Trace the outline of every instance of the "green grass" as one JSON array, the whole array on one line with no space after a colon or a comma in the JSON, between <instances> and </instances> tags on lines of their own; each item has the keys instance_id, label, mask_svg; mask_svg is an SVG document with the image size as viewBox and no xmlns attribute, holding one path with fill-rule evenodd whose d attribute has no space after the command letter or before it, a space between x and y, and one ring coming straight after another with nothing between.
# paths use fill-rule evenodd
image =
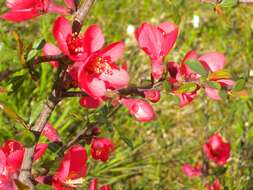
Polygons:
<instances>
[{"instance_id":1,"label":"green grass","mask_svg":"<svg viewBox=\"0 0 253 190\"><path fill-rule=\"evenodd\" d=\"M157 113L157 120L146 124L138 123L128 115L127 110L123 108L105 122L101 121L102 136L111 137L117 148L108 162L104 164L95 162L89 159L89 170L85 186L94 175L103 183L111 183L114 190L147 190L154 189L165 190L200 189L204 186L201 180L190 180L181 173L181 166L184 162L194 163L201 159L201 149L206 135L218 131L232 144L232 156L224 174L220 176L222 186L230 190L248 190L253 189L252 176L253 154L253 112L252 89L248 89L250 96L246 98L232 97L224 101L215 102L207 98L202 93L190 106L180 109L165 91L162 95L162 100L154 106ZM97 0L84 25L84 29L93 23L97 23L102 27L107 43L124 40L127 46L124 60L128 62L131 79L131 83L140 84L149 77L150 67L149 59L139 49L133 36L127 34L127 26L132 25L137 28L142 22L147 21L156 24L168 20L176 23L180 28L180 34L175 47L170 53L166 59L180 62L186 52L193 49L197 50L200 54L209 51L219 51L225 53L227 60L226 68L231 71L235 79L245 76L252 70L253 56L253 42L252 38L253 24L253 8L242 5L231 9L224 9L222 14L217 14L213 9L213 4L201 4L196 0L126 0L122 1L110 0ZM48 41L54 42L52 34L52 24L56 15L50 14L22 24L13 24L0 20L0 71L10 68L15 69L23 68L17 56L16 44L11 34L12 29L20 34L23 41L26 46L35 40L42 37ZM52 85L54 72L49 64L43 62L40 66L40 82L35 82L27 75L23 83L15 93L0 93L0 100L4 102L29 123L33 123L42 108L42 104L50 90ZM68 99L60 104L51 116L50 121L59 131L64 143L67 143L72 136L84 127L88 114L90 120L98 120L102 118L100 111L89 111L80 107L77 99ZM0 111L0 144L10 138L20 138L24 129L21 125L8 118L4 113ZM35 164L35 170L38 171L42 163L48 165L53 160L59 161L58 157L53 150L47 150L47 153L40 162ZM192 24L193 15L198 15L200 19L200 27L194 28ZM133 148L128 147L120 138L120 134L124 134L127 139L132 142ZM0 86L10 90L12 86L6 81L2 81ZM2 0L0 6L0 13L7 11ZM248 81L253 82L252 74L248 76ZM57 166L57 162L52 165L52 172ZM41 186L40 189L51 189L47 186ZM25 71L21 70L16 76L22 75Z\"/></svg>"}]
</instances>

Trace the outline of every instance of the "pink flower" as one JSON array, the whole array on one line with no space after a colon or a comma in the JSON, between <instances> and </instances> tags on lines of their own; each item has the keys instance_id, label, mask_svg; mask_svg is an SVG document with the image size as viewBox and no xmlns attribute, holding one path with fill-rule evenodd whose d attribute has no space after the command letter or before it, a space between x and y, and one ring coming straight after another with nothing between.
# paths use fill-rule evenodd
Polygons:
<instances>
[{"instance_id":1,"label":"pink flower","mask_svg":"<svg viewBox=\"0 0 253 190\"><path fill-rule=\"evenodd\" d=\"M87 108L91 108L95 109L99 107L103 101L101 98L95 98L88 96L83 96L85 97L81 97L80 100L80 105Z\"/></svg>"},{"instance_id":2,"label":"pink flower","mask_svg":"<svg viewBox=\"0 0 253 190\"><path fill-rule=\"evenodd\" d=\"M144 91L145 98L149 99L151 102L155 103L159 101L160 99L160 91L158 90L148 90Z\"/></svg>"},{"instance_id":3,"label":"pink flower","mask_svg":"<svg viewBox=\"0 0 253 190\"><path fill-rule=\"evenodd\" d=\"M128 85L129 77L127 71L123 68L116 65L115 61L120 58L123 54L124 48L124 43L122 42L113 43L102 49L101 49L104 43L104 37L101 30L97 25L93 25L88 28L84 34L78 36L72 33L72 29L70 23L63 17L59 17L55 22L53 32L55 38L58 44L59 49L72 60L76 62L68 68L69 72L73 80L78 82L78 86L86 93L92 98L93 104L88 104L85 98L81 100L81 105L94 108L99 104L100 100L98 98L105 97L107 90L117 90L125 87ZM47 52L47 54L55 55L56 50L51 52L53 53Z\"/></svg>"},{"instance_id":4,"label":"pink flower","mask_svg":"<svg viewBox=\"0 0 253 190\"><path fill-rule=\"evenodd\" d=\"M144 23L135 31L137 41L138 41L140 47L148 54L151 59L152 63L152 76L156 79L160 79L163 73L163 67L162 63L164 58L169 52L172 48L177 38L178 32L178 28L172 23L168 22L164 22L158 26L155 26L148 23Z\"/></svg>"},{"instance_id":5,"label":"pink flower","mask_svg":"<svg viewBox=\"0 0 253 190\"><path fill-rule=\"evenodd\" d=\"M73 34L72 33L72 27L68 20L65 17L61 16L54 23L53 30L53 34L57 42L59 49L67 56L73 61L84 60L93 52L94 52L98 50L103 46L104 42L104 38L101 29L96 25L91 25L84 33L79 35ZM55 55L55 53L53 49L51 55ZM51 54L49 50L47 54Z\"/></svg>"},{"instance_id":6,"label":"pink flower","mask_svg":"<svg viewBox=\"0 0 253 190\"><path fill-rule=\"evenodd\" d=\"M221 188L220 187L220 183L218 179L215 179L215 180L211 186L208 182L205 186L205 189L208 190L220 190Z\"/></svg>"},{"instance_id":7,"label":"pink flower","mask_svg":"<svg viewBox=\"0 0 253 190\"><path fill-rule=\"evenodd\" d=\"M13 140L9 140L4 143L4 144L0 149L0 189L9 190L15 190L16 188L13 179L16 178L19 171L21 167L25 151L24 146L23 148L22 144L17 141ZM34 160L36 160L43 155L47 146L47 144L38 144L35 151Z\"/></svg>"},{"instance_id":8,"label":"pink flower","mask_svg":"<svg viewBox=\"0 0 253 190\"><path fill-rule=\"evenodd\" d=\"M154 111L152 107L149 103L144 100L140 99L126 98L122 98L120 101L124 106L128 108L130 114L134 116L138 121L144 122L148 122L154 120L155 116L155 115Z\"/></svg>"},{"instance_id":9,"label":"pink flower","mask_svg":"<svg viewBox=\"0 0 253 190\"><path fill-rule=\"evenodd\" d=\"M62 6L58 5L57 5L50 0L6 0L6 5L10 10L9 12L5 13L0 17L4 19L15 22L19 22L23 21L28 20L41 15L48 12L52 12L62 14L67 14L67 9Z\"/></svg>"},{"instance_id":10,"label":"pink flower","mask_svg":"<svg viewBox=\"0 0 253 190\"><path fill-rule=\"evenodd\" d=\"M114 147L114 146L111 140L106 138L93 137L91 144L91 154L93 159L96 160L100 160L104 162L106 162L109 158L110 153L113 151Z\"/></svg>"},{"instance_id":11,"label":"pink flower","mask_svg":"<svg viewBox=\"0 0 253 190\"><path fill-rule=\"evenodd\" d=\"M55 190L62 190L71 189L73 188L75 184L84 182L83 181L84 176L85 178L87 167L87 154L86 149L79 145L75 145L68 149L63 158L54 176L53 177L53 186Z\"/></svg>"},{"instance_id":12,"label":"pink flower","mask_svg":"<svg viewBox=\"0 0 253 190\"><path fill-rule=\"evenodd\" d=\"M180 101L179 106L182 107L192 102L193 100L197 95L197 91L199 88L197 84L197 88L191 92L187 92L181 93L177 92L177 89L186 81L195 83L197 79L195 74L186 70L188 69L187 65L184 64L188 55L186 55L182 63L179 66L177 63L173 62L168 62L168 71L170 75L169 79L168 77L168 81L172 86L172 92L177 96L178 96Z\"/></svg>"},{"instance_id":13,"label":"pink flower","mask_svg":"<svg viewBox=\"0 0 253 190\"><path fill-rule=\"evenodd\" d=\"M44 128L42 132L42 136L43 135L49 139L50 141L55 142L61 142L61 140L55 128L49 123L47 123Z\"/></svg>"},{"instance_id":14,"label":"pink flower","mask_svg":"<svg viewBox=\"0 0 253 190\"><path fill-rule=\"evenodd\" d=\"M50 43L46 43L43 48L42 51L43 51L43 55L57 55L61 54L61 50L54 45ZM51 61L49 62L53 67L54 68L58 68L59 66L59 62L55 61Z\"/></svg>"},{"instance_id":15,"label":"pink flower","mask_svg":"<svg viewBox=\"0 0 253 190\"><path fill-rule=\"evenodd\" d=\"M206 155L209 159L213 161L217 164L222 166L225 165L230 157L230 144L224 142L220 134L214 134L209 138L208 142L203 145L203 150Z\"/></svg>"},{"instance_id":16,"label":"pink flower","mask_svg":"<svg viewBox=\"0 0 253 190\"><path fill-rule=\"evenodd\" d=\"M202 168L199 166L192 166L188 164L184 164L182 167L182 171L183 169L184 174L191 178L197 177L202 175Z\"/></svg>"},{"instance_id":17,"label":"pink flower","mask_svg":"<svg viewBox=\"0 0 253 190\"><path fill-rule=\"evenodd\" d=\"M209 52L211 53L207 53L199 57L198 59L207 70L208 71L212 73L218 72L222 70L224 68L225 64L225 59L224 55L216 52ZM233 80L221 77L217 77L217 78L214 77L208 80L213 81L214 81L220 84L221 87L227 89L227 88L231 88L235 83ZM217 89L215 89L209 86L206 86L205 89L206 95L215 100L220 100L221 98L219 94L219 90Z\"/></svg>"},{"instance_id":18,"label":"pink flower","mask_svg":"<svg viewBox=\"0 0 253 190\"><path fill-rule=\"evenodd\" d=\"M95 178L93 178L89 186L89 190L97 190L97 188L98 180ZM111 190L111 189L110 185L104 185L100 187L100 190Z\"/></svg>"},{"instance_id":19,"label":"pink flower","mask_svg":"<svg viewBox=\"0 0 253 190\"><path fill-rule=\"evenodd\" d=\"M79 69L78 74L78 83L80 88L85 92L92 97L96 97L96 98L105 96L108 90L117 90L125 87L128 85L129 77L127 71L115 64L115 61L120 58L123 54L124 46L124 42L118 42L109 45L105 48L98 51L89 56L89 58L84 61Z\"/></svg>"}]
</instances>

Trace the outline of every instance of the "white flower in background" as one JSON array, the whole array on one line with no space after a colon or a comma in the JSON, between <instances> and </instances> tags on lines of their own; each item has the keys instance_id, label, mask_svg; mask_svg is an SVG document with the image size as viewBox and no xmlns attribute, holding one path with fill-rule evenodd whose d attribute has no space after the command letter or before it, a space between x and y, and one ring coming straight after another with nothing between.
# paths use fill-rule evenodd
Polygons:
<instances>
[{"instance_id":1,"label":"white flower in background","mask_svg":"<svg viewBox=\"0 0 253 190\"><path fill-rule=\"evenodd\" d=\"M127 34L129 35L133 35L135 30L135 27L132 25L128 25L127 28Z\"/></svg>"},{"instance_id":2,"label":"white flower in background","mask_svg":"<svg viewBox=\"0 0 253 190\"><path fill-rule=\"evenodd\" d=\"M253 70L250 70L249 72L249 76L252 77L253 75Z\"/></svg>"},{"instance_id":3,"label":"white flower in background","mask_svg":"<svg viewBox=\"0 0 253 190\"><path fill-rule=\"evenodd\" d=\"M194 28L198 28L199 26L200 21L200 17L198 15L194 15L192 21L192 23Z\"/></svg>"}]
</instances>

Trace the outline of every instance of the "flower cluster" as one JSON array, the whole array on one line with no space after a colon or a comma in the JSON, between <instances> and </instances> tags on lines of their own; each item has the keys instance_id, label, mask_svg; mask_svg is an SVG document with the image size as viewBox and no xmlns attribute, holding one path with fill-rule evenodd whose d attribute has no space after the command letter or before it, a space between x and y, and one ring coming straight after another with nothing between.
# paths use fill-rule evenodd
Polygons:
<instances>
[{"instance_id":1,"label":"flower cluster","mask_svg":"<svg viewBox=\"0 0 253 190\"><path fill-rule=\"evenodd\" d=\"M223 140L220 134L213 134L203 146L203 151L205 155L208 159L212 161L219 166L224 166L228 161L230 157L230 144L223 141ZM208 173L208 171L203 171L207 169L205 169L200 165L193 166L189 164L184 164L182 167L182 172L183 170L184 174L191 178L198 177L203 175L203 173ZM205 186L206 190L220 190L220 183L218 179L215 179L212 185L211 186L208 182Z\"/></svg>"}]
</instances>

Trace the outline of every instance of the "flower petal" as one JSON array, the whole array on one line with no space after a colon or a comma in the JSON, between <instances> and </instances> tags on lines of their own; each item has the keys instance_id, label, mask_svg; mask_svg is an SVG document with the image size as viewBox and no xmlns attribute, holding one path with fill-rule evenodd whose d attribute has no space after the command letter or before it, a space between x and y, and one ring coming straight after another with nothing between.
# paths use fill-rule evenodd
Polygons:
<instances>
[{"instance_id":1,"label":"flower petal","mask_svg":"<svg viewBox=\"0 0 253 190\"><path fill-rule=\"evenodd\" d=\"M219 90L217 89L216 89L209 87L205 87L205 92L207 96L214 100L221 100L221 98L219 94Z\"/></svg>"},{"instance_id":2,"label":"flower petal","mask_svg":"<svg viewBox=\"0 0 253 190\"><path fill-rule=\"evenodd\" d=\"M72 30L71 26L69 22L65 17L61 16L54 22L53 30L53 34L57 42L59 48L63 51L65 55L69 55L68 45L67 44L66 40L68 35L71 35L72 31Z\"/></svg>"},{"instance_id":3,"label":"flower petal","mask_svg":"<svg viewBox=\"0 0 253 190\"><path fill-rule=\"evenodd\" d=\"M44 55L59 55L61 52L61 50L53 44L49 43L46 43L42 50ZM58 68L59 66L59 62L57 61L52 61L48 62L55 68Z\"/></svg>"},{"instance_id":4,"label":"flower petal","mask_svg":"<svg viewBox=\"0 0 253 190\"><path fill-rule=\"evenodd\" d=\"M87 108L91 108L95 109L99 107L103 101L101 101L103 100L99 98L95 98L88 96L83 96L85 97L81 97L80 100L80 105Z\"/></svg>"},{"instance_id":5,"label":"flower petal","mask_svg":"<svg viewBox=\"0 0 253 190\"><path fill-rule=\"evenodd\" d=\"M61 140L58 134L56 129L49 123L47 123L44 128L42 132L42 136L43 135L49 139L50 141L55 142L61 142Z\"/></svg>"},{"instance_id":6,"label":"flower petal","mask_svg":"<svg viewBox=\"0 0 253 190\"><path fill-rule=\"evenodd\" d=\"M201 61L207 69L208 69L213 72L217 71L222 70L225 64L225 58L223 54L216 52L210 52L205 54L200 57L199 56L199 61Z\"/></svg>"},{"instance_id":7,"label":"flower petal","mask_svg":"<svg viewBox=\"0 0 253 190\"><path fill-rule=\"evenodd\" d=\"M23 10L13 10L9 12L5 13L2 16L1 14L1 18L9 21L15 22L19 22L31 19L40 15L35 9L25 9Z\"/></svg>"},{"instance_id":8,"label":"flower petal","mask_svg":"<svg viewBox=\"0 0 253 190\"><path fill-rule=\"evenodd\" d=\"M113 43L107 46L100 51L99 52L98 54L104 57L110 57L112 62L115 62L116 61L123 56L124 50L125 45L124 44L123 42L117 42Z\"/></svg>"},{"instance_id":9,"label":"flower petal","mask_svg":"<svg viewBox=\"0 0 253 190\"><path fill-rule=\"evenodd\" d=\"M99 26L95 25L91 25L86 31L84 35L84 45L85 51L89 54L98 50L101 49L104 43L104 37L102 31Z\"/></svg>"},{"instance_id":10,"label":"flower petal","mask_svg":"<svg viewBox=\"0 0 253 190\"><path fill-rule=\"evenodd\" d=\"M93 97L101 97L105 96L106 92L106 86L104 81L97 78L97 77L90 75L85 71L84 67L83 65L79 72L78 77L78 82L79 86L82 90L88 94Z\"/></svg>"},{"instance_id":11,"label":"flower petal","mask_svg":"<svg viewBox=\"0 0 253 190\"><path fill-rule=\"evenodd\" d=\"M48 144L42 143L41 144L37 144L36 149L35 147L34 157L34 161L38 160L45 152L48 146Z\"/></svg>"}]
</instances>

